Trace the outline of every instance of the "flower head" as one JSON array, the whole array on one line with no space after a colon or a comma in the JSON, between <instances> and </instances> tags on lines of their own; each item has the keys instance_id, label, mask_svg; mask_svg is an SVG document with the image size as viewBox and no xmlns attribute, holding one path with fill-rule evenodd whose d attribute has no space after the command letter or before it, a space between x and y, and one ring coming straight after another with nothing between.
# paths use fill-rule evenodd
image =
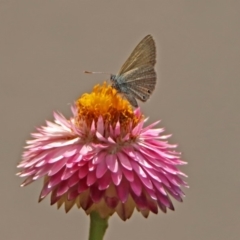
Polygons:
<instances>
[{"instance_id":1,"label":"flower head","mask_svg":"<svg viewBox=\"0 0 240 240\"><path fill-rule=\"evenodd\" d=\"M85 210L87 214L96 211L103 217L107 217L116 212L124 220L129 219L135 208L147 217L150 211L157 214L159 208L164 212L174 208L169 195L182 202L183 193L180 187L188 185L181 177L185 175L176 167L185 163L180 160L180 154L173 150L177 146L169 144L166 140L171 135L161 135L165 130L153 127L159 122L143 127L146 120L139 109L133 110L130 104L118 94L116 90L105 83L101 86L95 86L92 93L84 95L78 99L72 108L73 118L67 119L59 113L54 113L55 122L46 121L46 126L38 128L36 133L32 134L33 140L27 141L26 150L18 167L23 169L18 175L26 178L22 185L23 187L44 176L43 187L39 198L39 202L51 193L51 204L64 205L67 213L74 205Z\"/></svg>"}]
</instances>

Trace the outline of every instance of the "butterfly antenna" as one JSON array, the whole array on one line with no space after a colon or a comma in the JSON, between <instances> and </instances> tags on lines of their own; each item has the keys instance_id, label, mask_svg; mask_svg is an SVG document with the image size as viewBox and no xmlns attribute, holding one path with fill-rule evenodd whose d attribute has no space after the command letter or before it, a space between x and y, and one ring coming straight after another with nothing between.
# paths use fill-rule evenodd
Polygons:
<instances>
[{"instance_id":1,"label":"butterfly antenna","mask_svg":"<svg viewBox=\"0 0 240 240\"><path fill-rule=\"evenodd\" d=\"M94 72L88 71L84 71L84 73L89 74L106 74L111 75L111 73L103 72Z\"/></svg>"}]
</instances>

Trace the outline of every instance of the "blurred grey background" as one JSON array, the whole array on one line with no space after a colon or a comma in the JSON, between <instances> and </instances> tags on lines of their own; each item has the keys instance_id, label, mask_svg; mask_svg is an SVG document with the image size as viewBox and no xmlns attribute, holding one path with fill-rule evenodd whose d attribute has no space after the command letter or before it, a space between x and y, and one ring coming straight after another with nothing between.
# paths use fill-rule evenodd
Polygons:
<instances>
[{"instance_id":1,"label":"blurred grey background","mask_svg":"<svg viewBox=\"0 0 240 240\"><path fill-rule=\"evenodd\" d=\"M240 180L239 176L240 164L239 154L240 144L240 115L239 110L240 92L240 1L210 0L206 1L168 0L143 1L137 0L117 1L17 0L0 0L0 105L1 115L0 188L1 192L0 205L0 240L87 239L89 219L82 210L75 208L66 215L63 209L56 210L56 206L50 206L49 198L38 205L38 197L42 184L41 180L25 188L19 188L22 179L15 176L25 142L36 127L42 125L46 119L52 120L52 111L58 110L68 117L71 115L69 104L84 93L89 92L96 83L103 83L104 75L83 75L84 70L109 72L116 73L138 42L147 34L153 35L157 45L157 67L158 79L157 88L149 101L141 106L145 115L150 117L149 123L162 118L160 126L166 128L166 133L174 133L169 142L179 144L178 150L183 153L183 159L189 163L181 169L189 176L188 181L191 189L184 189L186 196L183 203L174 202L176 211L155 215L151 214L147 220L135 211L130 221L122 222L115 214L109 221L109 227L105 239L134 239L143 240L147 239L222 240L238 240L240 233Z\"/></svg>"}]
</instances>

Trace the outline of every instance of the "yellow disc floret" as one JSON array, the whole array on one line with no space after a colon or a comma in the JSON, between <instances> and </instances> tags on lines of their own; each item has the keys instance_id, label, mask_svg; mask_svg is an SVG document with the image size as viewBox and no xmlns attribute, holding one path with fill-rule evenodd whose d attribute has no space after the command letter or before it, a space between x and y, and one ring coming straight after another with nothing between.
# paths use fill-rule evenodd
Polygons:
<instances>
[{"instance_id":1,"label":"yellow disc floret","mask_svg":"<svg viewBox=\"0 0 240 240\"><path fill-rule=\"evenodd\" d=\"M140 118L135 115L131 105L128 101L121 96L121 94L118 94L117 90L113 88L104 81L103 85L95 85L92 92L83 94L76 102L78 113L77 122L84 120L89 127L91 125L93 120L96 122L100 116L103 118L104 124L109 126L109 124L114 127L119 120L122 127L126 127L130 124L135 125L139 122Z\"/></svg>"}]
</instances>

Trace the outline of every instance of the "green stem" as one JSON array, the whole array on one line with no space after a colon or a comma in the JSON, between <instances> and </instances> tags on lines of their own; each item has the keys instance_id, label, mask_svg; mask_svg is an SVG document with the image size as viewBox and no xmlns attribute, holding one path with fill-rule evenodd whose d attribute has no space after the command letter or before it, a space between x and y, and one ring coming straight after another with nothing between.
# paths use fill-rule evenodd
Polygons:
<instances>
[{"instance_id":1,"label":"green stem","mask_svg":"<svg viewBox=\"0 0 240 240\"><path fill-rule=\"evenodd\" d=\"M104 235L106 230L108 226L108 218L102 219L97 212L92 212L90 215L90 225L89 236L89 240L103 240Z\"/></svg>"}]
</instances>

